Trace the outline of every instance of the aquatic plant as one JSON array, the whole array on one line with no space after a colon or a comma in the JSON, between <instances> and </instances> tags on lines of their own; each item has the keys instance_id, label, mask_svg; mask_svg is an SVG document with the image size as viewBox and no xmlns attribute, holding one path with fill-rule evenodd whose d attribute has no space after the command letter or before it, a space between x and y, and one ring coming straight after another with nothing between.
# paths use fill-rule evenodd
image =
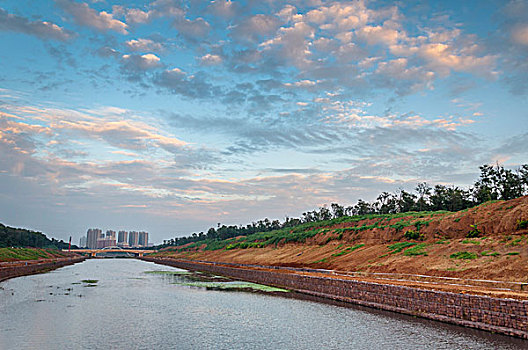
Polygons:
<instances>
[{"instance_id":1,"label":"aquatic plant","mask_svg":"<svg viewBox=\"0 0 528 350\"><path fill-rule=\"evenodd\" d=\"M148 271L144 271L144 273L149 274L168 275L186 275L191 274L191 272L184 270L168 270L170 271L164 270L152 270Z\"/></svg>"},{"instance_id":2,"label":"aquatic plant","mask_svg":"<svg viewBox=\"0 0 528 350\"><path fill-rule=\"evenodd\" d=\"M85 279L81 281L81 282L89 284L93 284L98 283L99 280L91 279Z\"/></svg>"},{"instance_id":3,"label":"aquatic plant","mask_svg":"<svg viewBox=\"0 0 528 350\"><path fill-rule=\"evenodd\" d=\"M238 291L242 291L247 290L265 292L289 292L288 290L264 285L247 282L240 282L236 281L234 282L193 282L173 283L175 284L192 287L203 288L211 290L220 290L227 291L231 290Z\"/></svg>"}]
</instances>

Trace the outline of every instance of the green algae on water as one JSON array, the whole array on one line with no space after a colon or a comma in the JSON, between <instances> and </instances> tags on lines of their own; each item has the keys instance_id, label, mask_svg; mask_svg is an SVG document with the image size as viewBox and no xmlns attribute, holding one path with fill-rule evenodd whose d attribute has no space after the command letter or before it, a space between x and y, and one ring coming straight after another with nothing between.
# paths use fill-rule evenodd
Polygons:
<instances>
[{"instance_id":1,"label":"green algae on water","mask_svg":"<svg viewBox=\"0 0 528 350\"><path fill-rule=\"evenodd\" d=\"M191 272L184 270L179 271L177 270L168 270L170 271L164 270L152 270L148 271L144 271L144 273L150 274L169 275L186 275L191 274Z\"/></svg>"},{"instance_id":2,"label":"green algae on water","mask_svg":"<svg viewBox=\"0 0 528 350\"><path fill-rule=\"evenodd\" d=\"M250 290L264 292L289 292L288 290L280 288L252 283L248 282L188 282L184 283L173 283L176 284L192 287L205 288L211 290L222 290L226 291L233 290L235 291L240 290Z\"/></svg>"}]
</instances>

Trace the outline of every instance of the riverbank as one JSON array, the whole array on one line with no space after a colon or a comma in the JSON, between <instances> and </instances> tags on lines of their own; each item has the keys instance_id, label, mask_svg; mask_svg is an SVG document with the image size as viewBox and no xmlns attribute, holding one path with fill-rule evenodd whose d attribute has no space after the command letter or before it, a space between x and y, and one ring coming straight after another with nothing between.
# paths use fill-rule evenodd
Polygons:
<instances>
[{"instance_id":1,"label":"riverbank","mask_svg":"<svg viewBox=\"0 0 528 350\"><path fill-rule=\"evenodd\" d=\"M23 260L4 262L0 262L0 282L10 278L46 272L54 269L84 261L86 258L82 256L71 256L67 257L50 259L30 260Z\"/></svg>"},{"instance_id":2,"label":"riverbank","mask_svg":"<svg viewBox=\"0 0 528 350\"><path fill-rule=\"evenodd\" d=\"M143 260L190 270L204 271L252 282L288 289L303 293L370 307L412 315L454 324L528 339L528 299L499 298L483 295L447 292L433 288L426 289L415 286L402 285L363 280L361 278L339 275L322 270L281 268L274 266L246 266L209 262L190 261L167 258L143 257Z\"/></svg>"},{"instance_id":3,"label":"riverbank","mask_svg":"<svg viewBox=\"0 0 528 350\"><path fill-rule=\"evenodd\" d=\"M528 195L514 200L489 202L470 209L458 212L425 212L345 217L325 221L305 223L295 227L219 240L208 239L181 246L168 246L155 255L181 259L215 261L231 263L292 267L302 267L374 274L401 275L421 275L434 276L440 279L489 280L528 286Z\"/></svg>"}]
</instances>

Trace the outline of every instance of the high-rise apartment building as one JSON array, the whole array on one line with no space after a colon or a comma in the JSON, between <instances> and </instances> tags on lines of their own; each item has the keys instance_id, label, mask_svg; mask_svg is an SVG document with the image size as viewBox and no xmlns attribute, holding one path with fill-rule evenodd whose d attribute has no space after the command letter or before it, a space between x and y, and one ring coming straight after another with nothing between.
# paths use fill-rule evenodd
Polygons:
<instances>
[{"instance_id":1,"label":"high-rise apartment building","mask_svg":"<svg viewBox=\"0 0 528 350\"><path fill-rule=\"evenodd\" d=\"M87 238L86 236L82 236L81 238L80 236L79 247L82 248L86 247L87 242Z\"/></svg>"},{"instance_id":2,"label":"high-rise apartment building","mask_svg":"<svg viewBox=\"0 0 528 350\"><path fill-rule=\"evenodd\" d=\"M143 247L147 247L148 245L148 232L147 232L141 231L143 232L139 232L138 245Z\"/></svg>"},{"instance_id":3,"label":"high-rise apartment building","mask_svg":"<svg viewBox=\"0 0 528 350\"><path fill-rule=\"evenodd\" d=\"M100 249L105 247L105 236L104 232L101 231L103 230L99 230L99 232L97 240L96 248Z\"/></svg>"},{"instance_id":4,"label":"high-rise apartment building","mask_svg":"<svg viewBox=\"0 0 528 350\"><path fill-rule=\"evenodd\" d=\"M136 231L130 231L129 233L128 242L130 247L137 247L139 244L139 233Z\"/></svg>"},{"instance_id":5,"label":"high-rise apartment building","mask_svg":"<svg viewBox=\"0 0 528 350\"><path fill-rule=\"evenodd\" d=\"M94 249L98 247L98 241L99 239L102 234L104 238L104 235L100 229L94 228L96 229L88 229L87 234L87 239L86 244L87 248Z\"/></svg>"},{"instance_id":6,"label":"high-rise apartment building","mask_svg":"<svg viewBox=\"0 0 528 350\"><path fill-rule=\"evenodd\" d=\"M128 234L128 232L126 231L119 231L118 234L118 238L117 242L118 246L128 246L127 238Z\"/></svg>"},{"instance_id":7,"label":"high-rise apartment building","mask_svg":"<svg viewBox=\"0 0 528 350\"><path fill-rule=\"evenodd\" d=\"M101 229L88 229L86 237L81 237L80 244L81 247L86 247L90 249L101 249L101 248L117 246L124 247L148 247L148 239L149 233L144 231L140 232L136 231L119 231L117 235L117 241L116 238L116 231L111 230L107 230L105 235ZM128 237L128 243L126 242Z\"/></svg>"},{"instance_id":8,"label":"high-rise apartment building","mask_svg":"<svg viewBox=\"0 0 528 350\"><path fill-rule=\"evenodd\" d=\"M107 230L104 244L104 247L107 247L116 246L116 232L112 230Z\"/></svg>"}]
</instances>

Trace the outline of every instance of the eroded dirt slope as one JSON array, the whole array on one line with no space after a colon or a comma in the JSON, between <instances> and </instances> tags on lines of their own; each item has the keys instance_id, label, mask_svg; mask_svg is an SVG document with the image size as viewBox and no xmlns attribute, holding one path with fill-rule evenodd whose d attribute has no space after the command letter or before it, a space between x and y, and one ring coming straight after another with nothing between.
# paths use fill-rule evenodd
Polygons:
<instances>
[{"instance_id":1,"label":"eroded dirt slope","mask_svg":"<svg viewBox=\"0 0 528 350\"><path fill-rule=\"evenodd\" d=\"M168 250L159 254L180 258L251 264L322 268L343 271L383 272L405 274L423 274L437 276L506 281L528 282L528 231L522 221L528 221L528 195L517 199L484 204L465 211L454 213L411 214L395 218L382 217L317 227L318 233L304 242L270 245L260 248L205 250L198 248L188 251ZM468 238L472 230L475 237Z\"/></svg>"}]
</instances>

